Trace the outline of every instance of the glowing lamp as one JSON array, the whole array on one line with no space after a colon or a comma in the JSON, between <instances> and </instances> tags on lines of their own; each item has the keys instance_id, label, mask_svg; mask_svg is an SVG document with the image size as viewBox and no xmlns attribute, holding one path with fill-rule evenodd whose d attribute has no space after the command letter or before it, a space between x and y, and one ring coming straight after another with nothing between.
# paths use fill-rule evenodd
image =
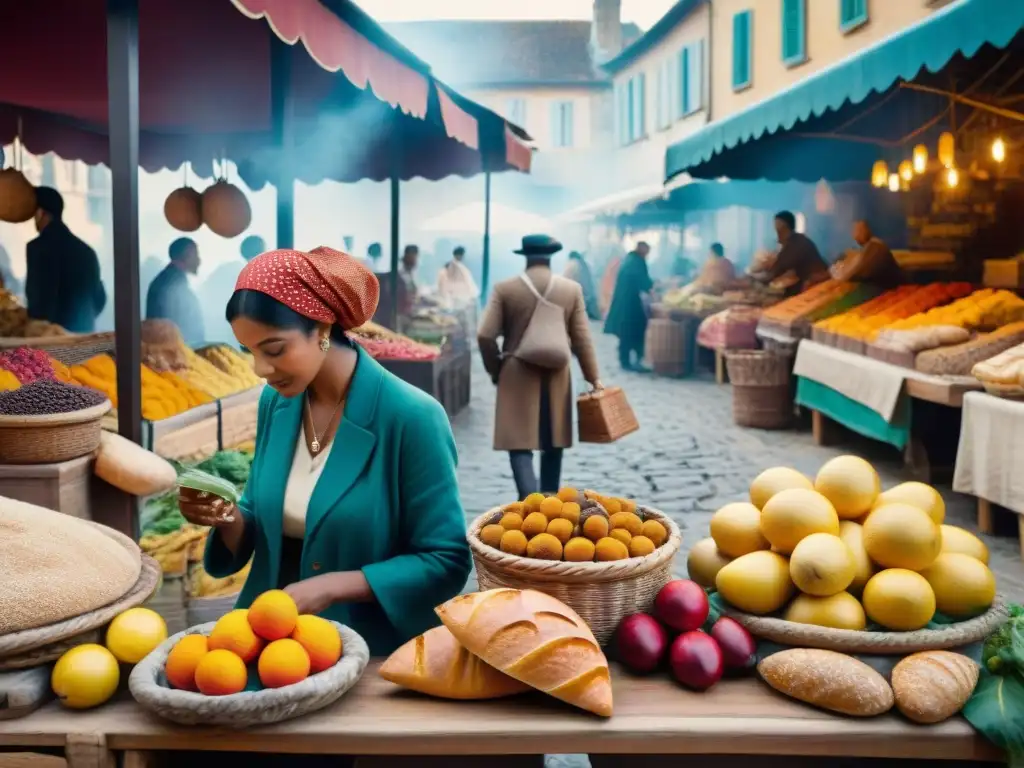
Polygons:
<instances>
[{"instance_id":1,"label":"glowing lamp","mask_svg":"<svg viewBox=\"0 0 1024 768\"><path fill-rule=\"evenodd\" d=\"M938 142L938 156L939 160L945 167L949 168L953 166L955 161L955 140L953 134L949 132L945 132L940 135Z\"/></svg>"},{"instance_id":2,"label":"glowing lamp","mask_svg":"<svg viewBox=\"0 0 1024 768\"><path fill-rule=\"evenodd\" d=\"M923 144L918 144L913 151L913 169L915 173L920 174L924 173L927 168L928 162L928 148Z\"/></svg>"},{"instance_id":3,"label":"glowing lamp","mask_svg":"<svg viewBox=\"0 0 1024 768\"><path fill-rule=\"evenodd\" d=\"M888 177L888 168L886 162L883 160L879 160L874 163L872 170L871 179L873 187L881 188L887 185Z\"/></svg>"}]
</instances>

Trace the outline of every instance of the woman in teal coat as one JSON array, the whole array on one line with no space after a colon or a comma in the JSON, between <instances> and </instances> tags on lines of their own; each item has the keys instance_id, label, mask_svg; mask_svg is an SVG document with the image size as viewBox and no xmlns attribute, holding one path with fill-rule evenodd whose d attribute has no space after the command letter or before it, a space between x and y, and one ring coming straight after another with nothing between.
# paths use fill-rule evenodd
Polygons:
<instances>
[{"instance_id":1,"label":"woman in teal coat","mask_svg":"<svg viewBox=\"0 0 1024 768\"><path fill-rule=\"evenodd\" d=\"M344 334L372 317L380 291L375 276L348 255L320 247L309 253L281 249L260 255L244 267L225 313L239 342L253 354L257 374L268 382L259 402L255 455L249 480L237 509L225 502L200 503L181 497L182 514L192 522L215 527L206 549L205 568L217 578L237 572L252 558L252 569L236 605L245 609L262 592L281 587L295 599L301 612L317 614L348 625L365 638L373 655L384 655L438 623L433 608L461 592L471 569L456 475L457 452L445 411L433 398L390 374Z\"/></svg>"}]
</instances>

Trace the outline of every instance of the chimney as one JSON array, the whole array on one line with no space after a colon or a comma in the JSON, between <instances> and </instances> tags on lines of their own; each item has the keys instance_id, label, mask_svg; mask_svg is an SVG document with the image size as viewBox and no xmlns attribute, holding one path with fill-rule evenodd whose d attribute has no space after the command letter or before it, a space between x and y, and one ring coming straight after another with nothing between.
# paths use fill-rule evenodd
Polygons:
<instances>
[{"instance_id":1,"label":"chimney","mask_svg":"<svg viewBox=\"0 0 1024 768\"><path fill-rule=\"evenodd\" d=\"M593 15L590 46L595 63L600 64L616 56L623 48L621 16L621 0L593 0Z\"/></svg>"}]
</instances>

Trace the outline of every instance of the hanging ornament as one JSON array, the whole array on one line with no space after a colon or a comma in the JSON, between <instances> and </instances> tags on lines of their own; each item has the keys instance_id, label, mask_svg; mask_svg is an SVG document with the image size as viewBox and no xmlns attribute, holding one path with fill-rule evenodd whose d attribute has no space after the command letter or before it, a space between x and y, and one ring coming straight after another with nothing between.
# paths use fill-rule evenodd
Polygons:
<instances>
[{"instance_id":1,"label":"hanging ornament","mask_svg":"<svg viewBox=\"0 0 1024 768\"><path fill-rule=\"evenodd\" d=\"M888 180L888 189L893 192L899 191L900 187L900 178L898 174L894 173L889 175Z\"/></svg>"},{"instance_id":2,"label":"hanging ornament","mask_svg":"<svg viewBox=\"0 0 1024 768\"><path fill-rule=\"evenodd\" d=\"M165 220L175 229L184 232L193 232L199 229L203 222L201 207L201 194L188 185L188 162L183 165L183 186L172 191L165 200L164 207Z\"/></svg>"},{"instance_id":3,"label":"hanging ornament","mask_svg":"<svg viewBox=\"0 0 1024 768\"><path fill-rule=\"evenodd\" d=\"M959 182L959 171L954 167L949 167L946 172L946 182L948 187L952 189L957 187Z\"/></svg>"},{"instance_id":4,"label":"hanging ornament","mask_svg":"<svg viewBox=\"0 0 1024 768\"><path fill-rule=\"evenodd\" d=\"M940 135L938 142L938 157L943 166L949 168L953 166L955 162L955 140L953 134L949 132L945 132Z\"/></svg>"},{"instance_id":5,"label":"hanging ornament","mask_svg":"<svg viewBox=\"0 0 1024 768\"><path fill-rule=\"evenodd\" d=\"M914 172L913 163L909 160L904 160L899 164L898 172L902 180L908 182L913 179Z\"/></svg>"},{"instance_id":6,"label":"hanging ornament","mask_svg":"<svg viewBox=\"0 0 1024 768\"><path fill-rule=\"evenodd\" d=\"M235 185L228 182L226 175L227 163L225 159L222 163L222 173L219 179L202 193L201 206L203 221L211 231L224 238L233 238L243 233L251 223L251 207L243 191Z\"/></svg>"},{"instance_id":7,"label":"hanging ornament","mask_svg":"<svg viewBox=\"0 0 1024 768\"><path fill-rule=\"evenodd\" d=\"M928 149L924 144L915 145L913 152L913 169L915 173L922 174L926 171L928 163Z\"/></svg>"},{"instance_id":8,"label":"hanging ornament","mask_svg":"<svg viewBox=\"0 0 1024 768\"><path fill-rule=\"evenodd\" d=\"M1006 147L1005 143L1001 137L997 137L994 141L991 148L991 153L992 157L996 162L1001 163L1006 159Z\"/></svg>"},{"instance_id":9,"label":"hanging ornament","mask_svg":"<svg viewBox=\"0 0 1024 768\"><path fill-rule=\"evenodd\" d=\"M873 187L882 188L886 186L888 178L888 168L886 162L883 160L877 160L874 164L872 169L871 180Z\"/></svg>"},{"instance_id":10,"label":"hanging ornament","mask_svg":"<svg viewBox=\"0 0 1024 768\"><path fill-rule=\"evenodd\" d=\"M12 167L0 170L0 221L12 223L21 223L33 218L37 211L36 188L30 183L20 169L23 162L23 146L21 140L21 121L19 117L18 124L18 132L12 145Z\"/></svg>"}]
</instances>

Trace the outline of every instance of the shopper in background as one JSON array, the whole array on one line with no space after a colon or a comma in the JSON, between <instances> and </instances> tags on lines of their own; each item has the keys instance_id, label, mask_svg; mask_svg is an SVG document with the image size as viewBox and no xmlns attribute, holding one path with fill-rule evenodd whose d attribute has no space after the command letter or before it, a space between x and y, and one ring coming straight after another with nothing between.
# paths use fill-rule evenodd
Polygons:
<instances>
[{"instance_id":1,"label":"shopper in background","mask_svg":"<svg viewBox=\"0 0 1024 768\"><path fill-rule=\"evenodd\" d=\"M619 360L623 371L648 372L642 364L648 316L647 297L654 284L648 272L647 258L651 249L646 242L640 241L632 252L626 255L617 274L614 291L604 326L604 332L619 337Z\"/></svg>"},{"instance_id":2,"label":"shopper in background","mask_svg":"<svg viewBox=\"0 0 1024 768\"><path fill-rule=\"evenodd\" d=\"M183 237L175 240L169 247L170 262L150 284L147 292L146 319L164 319L175 322L186 344L194 346L206 340L201 304L189 283L189 277L197 274L200 264L200 259L197 244L191 238Z\"/></svg>"},{"instance_id":3,"label":"shopper in background","mask_svg":"<svg viewBox=\"0 0 1024 768\"><path fill-rule=\"evenodd\" d=\"M568 257L568 262L563 273L563 276L579 284L581 288L588 317L593 320L601 320L601 313L592 272L583 254L573 250Z\"/></svg>"},{"instance_id":4,"label":"shopper in background","mask_svg":"<svg viewBox=\"0 0 1024 768\"><path fill-rule=\"evenodd\" d=\"M367 249L367 254L366 258L362 260L363 265L371 271L375 273L380 273L381 260L382 254L382 245L378 242L374 242L369 245Z\"/></svg>"},{"instance_id":5,"label":"shopper in background","mask_svg":"<svg viewBox=\"0 0 1024 768\"><path fill-rule=\"evenodd\" d=\"M708 256L695 283L695 287L702 292L713 294L719 294L725 291L736 279L736 274L734 266L730 260L725 257L724 245L717 242L710 246Z\"/></svg>"},{"instance_id":6,"label":"shopper in background","mask_svg":"<svg viewBox=\"0 0 1024 768\"><path fill-rule=\"evenodd\" d=\"M763 274L762 279L771 282L791 274L792 285L790 287L793 292L799 292L817 283L829 278L828 266L813 241L805 235L796 231L796 220L794 214L789 211L781 211L775 215L774 222L780 248L772 266Z\"/></svg>"},{"instance_id":7,"label":"shopper in background","mask_svg":"<svg viewBox=\"0 0 1024 768\"><path fill-rule=\"evenodd\" d=\"M438 274L437 290L440 297L450 306L459 307L476 302L479 297L479 289L469 269L464 263L465 253L465 248L461 245L454 248L452 259L442 267Z\"/></svg>"},{"instance_id":8,"label":"shopper in background","mask_svg":"<svg viewBox=\"0 0 1024 768\"><path fill-rule=\"evenodd\" d=\"M478 343L484 366L497 388L494 441L494 450L509 451L511 466L520 500L533 492L556 493L560 485L563 450L573 443L571 358L576 356L585 378L595 389L601 388L596 355L592 343L581 286L552 273L551 257L562 249L561 243L546 235L527 235L516 253L527 257L525 272L495 285L479 326ZM533 451L541 451L539 483L534 467Z\"/></svg>"},{"instance_id":9,"label":"shopper in background","mask_svg":"<svg viewBox=\"0 0 1024 768\"><path fill-rule=\"evenodd\" d=\"M106 293L102 283L97 255L91 247L71 232L62 220L64 201L58 190L47 187L40 187L36 189L37 205L35 220L38 237L28 243L26 249L27 272L25 289L28 313L31 318L50 321L73 333L90 333L94 331L96 318L106 305Z\"/></svg>"},{"instance_id":10,"label":"shopper in background","mask_svg":"<svg viewBox=\"0 0 1024 768\"><path fill-rule=\"evenodd\" d=\"M886 289L895 287L905 282L905 276L888 246L879 238L874 235L866 220L856 220L853 225L852 235L859 248L850 251L830 268L831 274L834 280L870 283Z\"/></svg>"}]
</instances>

